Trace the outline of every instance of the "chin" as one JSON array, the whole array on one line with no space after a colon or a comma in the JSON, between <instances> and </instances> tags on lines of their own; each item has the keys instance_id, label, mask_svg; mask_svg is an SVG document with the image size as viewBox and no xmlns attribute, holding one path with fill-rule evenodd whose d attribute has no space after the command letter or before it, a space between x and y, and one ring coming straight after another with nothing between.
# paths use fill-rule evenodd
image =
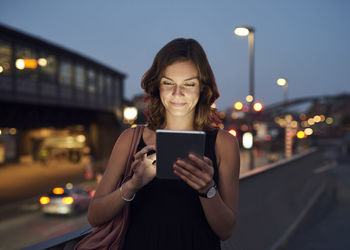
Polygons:
<instances>
[{"instance_id":1,"label":"chin","mask_svg":"<svg viewBox=\"0 0 350 250\"><path fill-rule=\"evenodd\" d=\"M181 117L188 116L191 112L192 111L184 110L172 110L168 112L170 113L170 114L177 117Z\"/></svg>"}]
</instances>

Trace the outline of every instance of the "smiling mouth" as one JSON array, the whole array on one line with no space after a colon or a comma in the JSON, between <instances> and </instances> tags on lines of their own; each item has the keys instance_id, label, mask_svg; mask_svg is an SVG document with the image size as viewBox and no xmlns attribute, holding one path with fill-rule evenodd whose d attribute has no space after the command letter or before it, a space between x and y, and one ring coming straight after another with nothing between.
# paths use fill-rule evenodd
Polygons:
<instances>
[{"instance_id":1,"label":"smiling mouth","mask_svg":"<svg viewBox=\"0 0 350 250\"><path fill-rule=\"evenodd\" d=\"M184 106L186 104L184 103L178 103L170 102L173 106L180 107Z\"/></svg>"}]
</instances>

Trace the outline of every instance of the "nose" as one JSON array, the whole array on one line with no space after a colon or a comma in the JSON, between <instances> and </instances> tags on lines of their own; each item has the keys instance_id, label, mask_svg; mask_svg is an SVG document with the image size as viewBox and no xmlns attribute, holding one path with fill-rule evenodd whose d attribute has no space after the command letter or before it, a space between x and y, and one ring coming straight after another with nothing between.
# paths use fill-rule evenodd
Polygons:
<instances>
[{"instance_id":1,"label":"nose","mask_svg":"<svg viewBox=\"0 0 350 250\"><path fill-rule=\"evenodd\" d=\"M183 87L181 86L175 85L173 89L173 91L172 95L176 96L177 95L183 95Z\"/></svg>"}]
</instances>

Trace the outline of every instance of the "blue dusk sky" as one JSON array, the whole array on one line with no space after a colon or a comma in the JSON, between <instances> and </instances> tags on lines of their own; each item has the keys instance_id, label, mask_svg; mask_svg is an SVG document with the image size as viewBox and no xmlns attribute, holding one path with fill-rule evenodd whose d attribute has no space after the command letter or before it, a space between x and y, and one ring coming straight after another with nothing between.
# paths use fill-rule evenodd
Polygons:
<instances>
[{"instance_id":1,"label":"blue dusk sky","mask_svg":"<svg viewBox=\"0 0 350 250\"><path fill-rule=\"evenodd\" d=\"M248 42L246 37L236 37L233 32L234 27L241 25L253 26L255 30L255 86L256 100L262 101L266 105L280 102L283 98L283 90L275 83L278 77L287 77L289 85L288 94L290 99L309 96L330 95L350 92L349 74L350 70L350 0L277 0L265 1L261 0L229 1L199 0L193 1L179 0L175 1L155 0L141 1L127 0L62 0L58 1L38 0L23 1L15 0L0 0L0 23L30 34L94 59L127 74L125 82L125 97L131 99L134 95L142 93L139 82L143 74L150 66L157 51L168 42L176 37L194 38L202 44L215 74L221 96L216 103L219 110L224 110L238 100L243 100L248 93L248 85L249 79Z\"/></svg>"}]
</instances>

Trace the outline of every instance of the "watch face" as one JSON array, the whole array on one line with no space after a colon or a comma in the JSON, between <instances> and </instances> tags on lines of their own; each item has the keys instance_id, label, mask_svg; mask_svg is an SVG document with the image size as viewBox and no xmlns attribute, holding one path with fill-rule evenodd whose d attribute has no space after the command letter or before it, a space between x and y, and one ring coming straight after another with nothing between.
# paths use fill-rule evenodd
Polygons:
<instances>
[{"instance_id":1,"label":"watch face","mask_svg":"<svg viewBox=\"0 0 350 250\"><path fill-rule=\"evenodd\" d=\"M210 198L214 197L216 193L216 186L214 186L210 188L207 194L207 197Z\"/></svg>"}]
</instances>

